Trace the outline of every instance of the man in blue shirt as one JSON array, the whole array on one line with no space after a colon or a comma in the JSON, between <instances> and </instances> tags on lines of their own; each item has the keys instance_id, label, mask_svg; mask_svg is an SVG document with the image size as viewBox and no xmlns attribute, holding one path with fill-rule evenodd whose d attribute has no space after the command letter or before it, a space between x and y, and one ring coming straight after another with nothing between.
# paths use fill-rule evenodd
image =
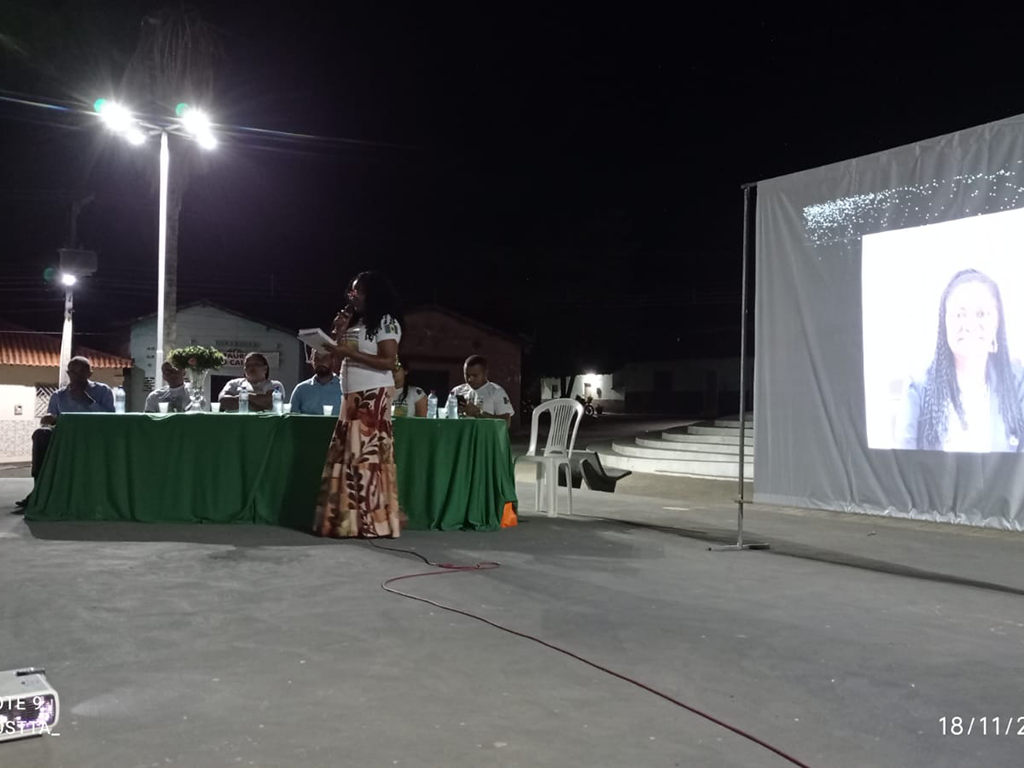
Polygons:
<instances>
[{"instance_id":1,"label":"man in blue shirt","mask_svg":"<svg viewBox=\"0 0 1024 768\"><path fill-rule=\"evenodd\" d=\"M54 425L58 416L63 413L80 412L106 412L113 413L115 409L113 391L108 385L91 381L91 361L85 357L74 357L69 362L67 370L70 383L53 393L49 401L48 415L40 421L45 427Z\"/></svg>"},{"instance_id":2,"label":"man in blue shirt","mask_svg":"<svg viewBox=\"0 0 1024 768\"><path fill-rule=\"evenodd\" d=\"M314 370L314 376L296 386L291 397L291 412L312 415L324 415L324 406L332 405L332 414L336 416L340 414L342 395L340 379L333 371L333 358L328 352L316 350L311 363Z\"/></svg>"},{"instance_id":3,"label":"man in blue shirt","mask_svg":"<svg viewBox=\"0 0 1024 768\"><path fill-rule=\"evenodd\" d=\"M79 356L70 359L67 370L70 383L54 392L50 399L47 414L41 420L41 428L36 430L32 436L33 445L31 474L33 478L37 477L50 441L53 427L61 414L80 412L106 412L111 413L115 412L113 390L105 384L90 381L91 375L91 363L88 358ZM28 503L28 497L16 503L18 509L24 509Z\"/></svg>"}]
</instances>

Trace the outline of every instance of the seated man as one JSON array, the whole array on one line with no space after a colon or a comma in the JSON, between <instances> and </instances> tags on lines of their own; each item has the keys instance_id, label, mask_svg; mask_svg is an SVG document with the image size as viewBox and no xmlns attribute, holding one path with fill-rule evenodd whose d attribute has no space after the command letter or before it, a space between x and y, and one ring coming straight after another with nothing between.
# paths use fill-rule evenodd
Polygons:
<instances>
[{"instance_id":1,"label":"seated man","mask_svg":"<svg viewBox=\"0 0 1024 768\"><path fill-rule=\"evenodd\" d=\"M454 387L451 394L461 397L459 409L461 415L479 418L502 419L508 426L515 412L505 391L502 387L488 380L488 367L486 359L477 354L467 359L464 366L465 384Z\"/></svg>"},{"instance_id":2,"label":"seated man","mask_svg":"<svg viewBox=\"0 0 1024 768\"><path fill-rule=\"evenodd\" d=\"M328 352L321 350L315 350L310 363L314 371L313 377L296 385L291 397L291 412L312 415L323 415L324 406L332 405L332 414L340 415L342 394L340 377L333 372L333 356Z\"/></svg>"},{"instance_id":3,"label":"seated man","mask_svg":"<svg viewBox=\"0 0 1024 768\"><path fill-rule=\"evenodd\" d=\"M113 413L115 409L112 389L107 385L90 381L91 375L91 361L84 357L74 357L69 362L67 369L69 383L52 394L49 402L47 415L41 419L41 428L36 430L32 436L33 449L31 474L34 480L40 471L52 433L52 429L61 414L79 412L104 412ZM28 503L28 497L16 503L18 509L24 509Z\"/></svg>"},{"instance_id":4,"label":"seated man","mask_svg":"<svg viewBox=\"0 0 1024 768\"><path fill-rule=\"evenodd\" d=\"M164 362L161 369L165 383L164 387L150 393L145 401L144 413L155 413L159 411L159 403L168 402L168 412L184 412L188 410L191 404L190 392L189 388L185 383L185 372L177 369L171 362Z\"/></svg>"},{"instance_id":5,"label":"seated man","mask_svg":"<svg viewBox=\"0 0 1024 768\"><path fill-rule=\"evenodd\" d=\"M283 399L285 392L282 383L269 379L270 371L269 364L264 355L258 352L251 352L245 357L243 365L245 376L230 380L222 389L218 398L222 411L236 411L239 407L239 393L245 391L249 393L248 402L250 411L269 411L273 408L272 395L275 390L281 392Z\"/></svg>"}]
</instances>

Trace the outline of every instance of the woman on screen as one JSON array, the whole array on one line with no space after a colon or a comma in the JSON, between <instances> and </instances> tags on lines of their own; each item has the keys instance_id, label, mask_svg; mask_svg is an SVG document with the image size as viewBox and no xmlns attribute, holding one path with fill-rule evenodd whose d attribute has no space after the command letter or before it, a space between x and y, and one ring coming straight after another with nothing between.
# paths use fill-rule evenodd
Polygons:
<instances>
[{"instance_id":1,"label":"woman on screen","mask_svg":"<svg viewBox=\"0 0 1024 768\"><path fill-rule=\"evenodd\" d=\"M946 287L940 299L937 341L933 360L923 381L912 380L905 392L901 416L897 419L896 448L978 453L1019 451L1024 432L1022 368L1010 358L1002 300L998 286L991 278L975 269L959 271Z\"/></svg>"}]
</instances>

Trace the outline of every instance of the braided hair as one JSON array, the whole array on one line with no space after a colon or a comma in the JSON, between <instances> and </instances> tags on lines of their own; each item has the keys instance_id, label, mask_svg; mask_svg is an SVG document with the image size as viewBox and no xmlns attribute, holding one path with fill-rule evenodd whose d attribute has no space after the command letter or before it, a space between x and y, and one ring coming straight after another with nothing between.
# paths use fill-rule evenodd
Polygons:
<instances>
[{"instance_id":1,"label":"braided hair","mask_svg":"<svg viewBox=\"0 0 1024 768\"><path fill-rule=\"evenodd\" d=\"M1000 411L1008 436L1020 440L1024 432L1024 419L1008 348L1004 311L999 288L991 278L978 270L969 269L956 272L940 297L937 339L934 358L928 370L920 411L918 426L918 447L927 450L942 450L948 433L949 407L951 403L963 427L967 426L956 370L954 356L949 344L946 326L947 302L954 289L966 283L977 282L987 287L995 302L998 313L998 322L996 334L996 350L989 353L986 369L986 379L998 397Z\"/></svg>"},{"instance_id":2,"label":"braided hair","mask_svg":"<svg viewBox=\"0 0 1024 768\"><path fill-rule=\"evenodd\" d=\"M381 273L370 271L363 271L350 283L354 287L357 282L365 294L365 314L355 313L351 320L351 326L355 326L361 319L364 323L367 340L372 341L380 327L382 320L385 316L390 316L404 328L404 317L398 295L390 281Z\"/></svg>"}]
</instances>

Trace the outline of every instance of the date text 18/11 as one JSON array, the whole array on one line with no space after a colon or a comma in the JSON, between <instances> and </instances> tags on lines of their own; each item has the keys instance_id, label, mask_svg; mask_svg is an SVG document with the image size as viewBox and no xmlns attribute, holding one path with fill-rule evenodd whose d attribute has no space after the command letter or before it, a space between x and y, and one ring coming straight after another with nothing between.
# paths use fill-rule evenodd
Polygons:
<instances>
[{"instance_id":1,"label":"date text 18/11","mask_svg":"<svg viewBox=\"0 0 1024 768\"><path fill-rule=\"evenodd\" d=\"M1012 717L962 717L958 716L948 717L944 716L939 719L943 736L969 736L973 735L992 736L1019 736L1024 737L1024 716Z\"/></svg>"}]
</instances>

